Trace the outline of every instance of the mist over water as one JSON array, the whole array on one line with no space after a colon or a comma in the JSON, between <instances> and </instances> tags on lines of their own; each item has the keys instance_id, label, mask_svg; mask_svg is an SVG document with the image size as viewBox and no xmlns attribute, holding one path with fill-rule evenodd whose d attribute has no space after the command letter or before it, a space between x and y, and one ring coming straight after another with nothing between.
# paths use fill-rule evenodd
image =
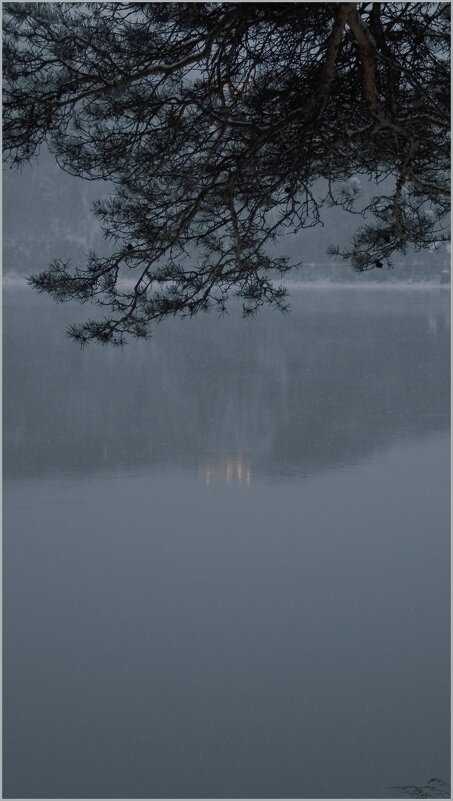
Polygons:
<instances>
[{"instance_id":1,"label":"mist over water","mask_svg":"<svg viewBox=\"0 0 453 801\"><path fill-rule=\"evenodd\" d=\"M289 316L264 309L255 320L243 320L233 307L229 316L164 322L148 343L133 342L120 351L93 346L83 350L63 337L67 323L94 310L60 306L13 286L4 293L4 717L4 793L6 797L222 798L395 798L394 785L423 783L434 775L449 781L449 295L445 289L356 290L316 288L293 290Z\"/></svg>"},{"instance_id":2,"label":"mist over water","mask_svg":"<svg viewBox=\"0 0 453 801\"><path fill-rule=\"evenodd\" d=\"M68 322L94 313L89 307L58 306L28 290L5 293L5 475L21 476L140 468L161 469L163 464L198 469L206 463L242 459L259 475L310 475L314 469L357 463L365 456L406 438L446 430L449 418L449 293L443 290L399 292L394 290L338 291L321 288L291 292L289 315L263 309L255 320L242 320L234 306L229 316L206 315L197 319L168 321L159 327L150 342L132 342L122 350L93 346L83 350L64 337Z\"/></svg>"}]
</instances>

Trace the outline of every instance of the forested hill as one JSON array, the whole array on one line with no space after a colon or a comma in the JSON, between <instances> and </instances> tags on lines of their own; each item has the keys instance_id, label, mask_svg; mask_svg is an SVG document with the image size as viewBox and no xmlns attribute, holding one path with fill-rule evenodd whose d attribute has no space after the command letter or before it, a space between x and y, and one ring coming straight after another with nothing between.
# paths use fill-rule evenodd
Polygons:
<instances>
[{"instance_id":1,"label":"forested hill","mask_svg":"<svg viewBox=\"0 0 453 801\"><path fill-rule=\"evenodd\" d=\"M89 182L69 175L63 172L48 153L43 152L36 163L22 168L20 172L6 168L3 173L3 270L5 274L27 275L45 268L56 256L69 260L76 265L90 249L106 248L98 223L91 213L91 203L109 188L106 184Z\"/></svg>"},{"instance_id":2,"label":"forested hill","mask_svg":"<svg viewBox=\"0 0 453 801\"><path fill-rule=\"evenodd\" d=\"M51 155L43 151L36 162L18 172L6 168L3 175L3 271L5 275L23 276L46 269L53 259L60 258L71 261L72 266L83 265L85 254L92 250L106 253L109 247L91 210L93 201L112 192L112 187L107 183L97 181L91 182L69 175L60 169ZM408 253L392 270L376 270L363 274L354 273L349 265L337 262L326 253L329 244L346 244L361 221L361 217L337 208L330 208L323 211L323 225L297 234L289 234L279 239L277 247L278 255L287 255L295 262L302 262L302 267L289 274L289 280L310 281L315 280L366 283L405 281L430 281L446 283L449 279L450 252L444 244L440 244L438 250ZM361 200L372 196L372 187L362 179Z\"/></svg>"}]
</instances>

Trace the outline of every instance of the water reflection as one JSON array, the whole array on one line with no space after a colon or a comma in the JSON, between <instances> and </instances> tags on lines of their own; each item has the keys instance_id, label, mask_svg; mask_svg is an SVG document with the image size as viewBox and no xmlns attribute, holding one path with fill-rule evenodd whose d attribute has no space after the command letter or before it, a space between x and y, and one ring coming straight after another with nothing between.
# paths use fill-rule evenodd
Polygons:
<instances>
[{"instance_id":1,"label":"water reflection","mask_svg":"<svg viewBox=\"0 0 453 801\"><path fill-rule=\"evenodd\" d=\"M132 343L121 352L92 347L82 351L62 336L66 325L81 310L58 307L24 292L5 292L4 371L4 459L6 476L29 476L57 472L82 473L151 468L169 464L196 469L208 484L213 475L247 485L253 475L306 475L342 464L353 464L394 442L448 428L449 353L448 300L447 291L368 292L311 291L293 294L291 314L283 318L269 310L252 321L242 321L237 315L222 319L207 317L185 322L169 321L158 329L150 343Z\"/></svg>"},{"instance_id":2,"label":"water reflection","mask_svg":"<svg viewBox=\"0 0 453 801\"><path fill-rule=\"evenodd\" d=\"M249 464L241 457L234 458L219 463L211 462L199 466L198 473L203 479L206 486L210 486L212 479L218 479L226 481L227 483L236 482L240 484L250 485L252 478L252 473Z\"/></svg>"},{"instance_id":3,"label":"water reflection","mask_svg":"<svg viewBox=\"0 0 453 801\"><path fill-rule=\"evenodd\" d=\"M449 778L449 662L448 355L448 300L446 292L337 292L313 290L293 296L293 314L284 318L267 312L253 321L207 318L161 326L152 341L118 351L90 348L83 352L62 338L62 330L75 311L6 292L4 383L5 438L4 549L4 789L11 798L394 798L394 787L409 781L421 785L430 774Z\"/></svg>"}]
</instances>

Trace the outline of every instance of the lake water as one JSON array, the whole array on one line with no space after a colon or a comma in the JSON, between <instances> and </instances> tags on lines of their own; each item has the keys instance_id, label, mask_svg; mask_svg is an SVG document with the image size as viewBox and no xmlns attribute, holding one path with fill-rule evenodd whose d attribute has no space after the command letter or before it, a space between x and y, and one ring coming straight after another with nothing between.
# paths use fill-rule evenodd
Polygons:
<instances>
[{"instance_id":1,"label":"lake water","mask_svg":"<svg viewBox=\"0 0 453 801\"><path fill-rule=\"evenodd\" d=\"M450 781L449 364L449 295L445 289L308 289L292 293L292 313L283 317L269 310L246 322L236 315L164 323L149 343L132 343L122 351L90 346L83 351L63 337L66 324L82 313L17 289L6 289L4 301L4 797L31 798L394 798L403 795L392 786L424 783L434 776Z\"/></svg>"}]
</instances>

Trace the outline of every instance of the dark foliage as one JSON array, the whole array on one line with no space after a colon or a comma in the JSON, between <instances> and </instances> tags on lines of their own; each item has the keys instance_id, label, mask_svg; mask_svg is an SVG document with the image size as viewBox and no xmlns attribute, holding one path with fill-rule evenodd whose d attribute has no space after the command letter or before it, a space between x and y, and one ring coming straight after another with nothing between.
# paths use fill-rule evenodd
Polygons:
<instances>
[{"instance_id":1,"label":"dark foliage","mask_svg":"<svg viewBox=\"0 0 453 801\"><path fill-rule=\"evenodd\" d=\"M335 204L355 212L354 200L359 191L358 175L371 176L388 187L364 209L372 219L358 229L349 250L338 254L360 271L390 266L392 255L412 246L423 249L446 237L444 226L449 207L449 3L92 3L4 3L4 154L12 165L31 160L45 141L65 171L88 178L112 180L116 193L93 208L113 249L108 258L90 254L86 266L74 269L57 259L48 270L30 279L35 287L59 300L93 301L107 308L106 319L71 328L71 335L83 343L91 339L121 344L126 334L146 338L152 324L172 314L191 315L212 307L222 311L231 292L242 299L244 314L252 314L265 301L285 307L285 290L273 281L292 267L285 258L273 258L271 246L278 234L318 225L323 204Z\"/></svg>"},{"instance_id":2,"label":"dark foliage","mask_svg":"<svg viewBox=\"0 0 453 801\"><path fill-rule=\"evenodd\" d=\"M397 789L405 793L406 796L412 798L451 798L450 784L438 778L431 778L427 784L422 786L410 785L399 787L395 787L392 789Z\"/></svg>"}]
</instances>

